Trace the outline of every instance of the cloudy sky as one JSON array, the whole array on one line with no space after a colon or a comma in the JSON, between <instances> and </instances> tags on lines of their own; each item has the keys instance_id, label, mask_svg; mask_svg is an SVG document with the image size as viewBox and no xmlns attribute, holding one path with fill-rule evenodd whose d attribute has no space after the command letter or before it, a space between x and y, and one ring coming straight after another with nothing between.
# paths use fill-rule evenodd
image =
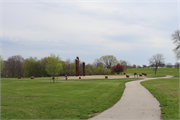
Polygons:
<instances>
[{"instance_id":1,"label":"cloudy sky","mask_svg":"<svg viewBox=\"0 0 180 120\"><path fill-rule=\"evenodd\" d=\"M128 1L116 0L112 1L102 0L99 1L95 0L85 0L81 1L75 0L65 0L67 1L58 0L1 0L1 45L1 53L5 61L11 56L16 55L20 55L25 58L29 58L31 56L40 59L48 56L52 53L60 56L64 60L70 58L72 61L77 56L79 56L80 60L89 63L93 63L94 59L99 58L105 55L114 55L119 60L126 60L133 64L140 65L144 64L148 65L148 59L157 54L163 54L165 58L165 62L174 64L176 61L175 55L172 50L175 46L171 39L171 35L174 31L179 29L179 10L178 6L179 0L150 0Z\"/></svg>"}]
</instances>

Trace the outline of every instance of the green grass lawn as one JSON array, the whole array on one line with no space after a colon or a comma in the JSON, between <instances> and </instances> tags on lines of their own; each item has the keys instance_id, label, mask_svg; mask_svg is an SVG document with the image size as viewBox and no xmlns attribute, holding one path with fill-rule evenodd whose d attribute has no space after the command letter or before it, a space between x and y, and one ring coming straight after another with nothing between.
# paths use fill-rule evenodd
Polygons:
<instances>
[{"instance_id":1,"label":"green grass lawn","mask_svg":"<svg viewBox=\"0 0 180 120\"><path fill-rule=\"evenodd\" d=\"M165 77L167 75L171 75L175 77L179 77L179 69L175 68L159 68L158 67L157 72L155 76L155 70L154 72L152 68L133 68L129 69L126 69L128 70L124 72L131 74L129 73L135 73L135 72L139 74L146 73L147 75L147 77Z\"/></svg>"},{"instance_id":2,"label":"green grass lawn","mask_svg":"<svg viewBox=\"0 0 180 120\"><path fill-rule=\"evenodd\" d=\"M180 119L179 116L179 78L170 78L166 79L159 79L144 81L140 83L147 88L155 97L160 103L161 109L161 111L163 115L163 119Z\"/></svg>"},{"instance_id":3,"label":"green grass lawn","mask_svg":"<svg viewBox=\"0 0 180 120\"><path fill-rule=\"evenodd\" d=\"M50 82L50 78L35 78L33 81L29 78L24 78L20 79L14 78L1 78L1 119L85 119L89 118L89 114L101 112L107 109L116 103L121 97L123 93L125 87L125 83L129 81L135 80L139 80L141 78L111 79L99 79L89 80L91 79L71 80L66 81L63 79L59 78L59 81L55 83Z\"/></svg>"}]
</instances>

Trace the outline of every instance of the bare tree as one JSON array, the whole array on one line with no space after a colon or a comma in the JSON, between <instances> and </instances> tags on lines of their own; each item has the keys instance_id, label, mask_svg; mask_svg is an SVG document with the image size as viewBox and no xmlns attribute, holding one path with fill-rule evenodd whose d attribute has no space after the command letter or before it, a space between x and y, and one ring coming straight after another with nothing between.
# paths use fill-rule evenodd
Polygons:
<instances>
[{"instance_id":1,"label":"bare tree","mask_svg":"<svg viewBox=\"0 0 180 120\"><path fill-rule=\"evenodd\" d=\"M178 62L175 63L175 68L179 69L180 63Z\"/></svg>"},{"instance_id":2,"label":"bare tree","mask_svg":"<svg viewBox=\"0 0 180 120\"><path fill-rule=\"evenodd\" d=\"M92 65L96 67L103 67L103 63L98 59L94 59L94 61Z\"/></svg>"},{"instance_id":3,"label":"bare tree","mask_svg":"<svg viewBox=\"0 0 180 120\"><path fill-rule=\"evenodd\" d=\"M145 65L141 65L144 67L142 68L147 68L147 66Z\"/></svg>"},{"instance_id":4,"label":"bare tree","mask_svg":"<svg viewBox=\"0 0 180 120\"><path fill-rule=\"evenodd\" d=\"M132 68L131 63L128 61L126 61L127 65L127 68Z\"/></svg>"},{"instance_id":5,"label":"bare tree","mask_svg":"<svg viewBox=\"0 0 180 120\"><path fill-rule=\"evenodd\" d=\"M6 67L7 67L8 72L13 78L16 74L16 76L22 75L22 63L24 60L24 58L23 57L19 55L14 55L16 56L12 56L8 58Z\"/></svg>"},{"instance_id":6,"label":"bare tree","mask_svg":"<svg viewBox=\"0 0 180 120\"><path fill-rule=\"evenodd\" d=\"M163 55L164 54L155 54L157 55L153 55L153 57L149 59L149 62L150 66L153 66L155 71L155 76L158 68L159 67L163 64L165 63L164 60L165 59Z\"/></svg>"},{"instance_id":7,"label":"bare tree","mask_svg":"<svg viewBox=\"0 0 180 120\"><path fill-rule=\"evenodd\" d=\"M176 45L175 49L172 50L175 52L177 60L178 59L180 59L180 30L175 31L172 35L172 39Z\"/></svg>"},{"instance_id":8,"label":"bare tree","mask_svg":"<svg viewBox=\"0 0 180 120\"><path fill-rule=\"evenodd\" d=\"M66 61L66 64L70 65L71 63L71 59L67 58L69 59L66 59L65 63Z\"/></svg>"},{"instance_id":9,"label":"bare tree","mask_svg":"<svg viewBox=\"0 0 180 120\"><path fill-rule=\"evenodd\" d=\"M135 68L136 68L136 65L134 63L132 67Z\"/></svg>"},{"instance_id":10,"label":"bare tree","mask_svg":"<svg viewBox=\"0 0 180 120\"><path fill-rule=\"evenodd\" d=\"M123 65L124 69L127 70L127 62L123 60L121 60L119 61L120 65Z\"/></svg>"},{"instance_id":11,"label":"bare tree","mask_svg":"<svg viewBox=\"0 0 180 120\"><path fill-rule=\"evenodd\" d=\"M166 68L172 68L172 64L171 63L167 63L166 66Z\"/></svg>"},{"instance_id":12,"label":"bare tree","mask_svg":"<svg viewBox=\"0 0 180 120\"><path fill-rule=\"evenodd\" d=\"M165 63L162 63L159 67L163 68L167 66L166 65Z\"/></svg>"},{"instance_id":13,"label":"bare tree","mask_svg":"<svg viewBox=\"0 0 180 120\"><path fill-rule=\"evenodd\" d=\"M137 68L143 68L139 65L137 65Z\"/></svg>"},{"instance_id":14,"label":"bare tree","mask_svg":"<svg viewBox=\"0 0 180 120\"><path fill-rule=\"evenodd\" d=\"M104 55L106 56L102 56L99 60L103 63L104 67L110 69L110 68L118 63L118 61L116 57L112 55Z\"/></svg>"}]
</instances>

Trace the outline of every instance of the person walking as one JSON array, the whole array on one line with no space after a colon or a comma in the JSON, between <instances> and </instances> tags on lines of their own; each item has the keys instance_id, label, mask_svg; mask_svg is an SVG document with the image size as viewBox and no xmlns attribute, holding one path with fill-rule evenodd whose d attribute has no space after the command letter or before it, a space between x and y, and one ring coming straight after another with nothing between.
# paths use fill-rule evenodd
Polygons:
<instances>
[{"instance_id":1,"label":"person walking","mask_svg":"<svg viewBox=\"0 0 180 120\"><path fill-rule=\"evenodd\" d=\"M66 82L67 80L67 73L66 76L65 75L66 78Z\"/></svg>"}]
</instances>

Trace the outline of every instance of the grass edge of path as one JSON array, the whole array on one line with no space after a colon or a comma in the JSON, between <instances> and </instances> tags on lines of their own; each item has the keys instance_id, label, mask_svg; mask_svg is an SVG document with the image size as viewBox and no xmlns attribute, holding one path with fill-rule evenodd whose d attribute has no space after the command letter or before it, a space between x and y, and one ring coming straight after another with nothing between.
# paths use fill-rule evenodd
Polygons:
<instances>
[{"instance_id":1,"label":"grass edge of path","mask_svg":"<svg viewBox=\"0 0 180 120\"><path fill-rule=\"evenodd\" d=\"M159 101L161 109L161 119L167 120L171 120L180 119L179 110L179 109L177 110L177 103L176 105L174 100L173 102L173 99L170 98L170 96L163 94L163 91L161 91L156 87L150 84L150 82L160 80L164 80L162 79L166 80L179 79L175 77L171 78L160 78L144 81L141 82L141 85L145 87L155 98ZM170 116L175 116L179 118L170 118ZM167 94L171 94L169 91ZM176 86L176 89L179 89L179 87L177 88ZM178 83L177 85L179 85ZM179 104L178 106L179 108ZM179 97L178 98L179 100Z\"/></svg>"}]
</instances>

